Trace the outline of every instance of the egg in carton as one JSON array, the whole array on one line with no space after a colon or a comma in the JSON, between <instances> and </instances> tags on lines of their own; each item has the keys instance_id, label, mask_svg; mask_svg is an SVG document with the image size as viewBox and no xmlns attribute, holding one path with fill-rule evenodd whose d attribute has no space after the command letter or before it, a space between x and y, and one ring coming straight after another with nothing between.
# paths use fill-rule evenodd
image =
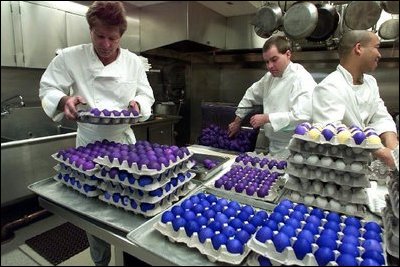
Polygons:
<instances>
[{"instance_id":1,"label":"egg in carton","mask_svg":"<svg viewBox=\"0 0 400 267\"><path fill-rule=\"evenodd\" d=\"M189 182L174 190L172 194L170 194L157 203L152 203L140 202L136 200L120 193L115 193L111 194L107 191L104 191L102 195L99 196L99 199L107 203L126 210L134 212L136 214L140 214L146 217L151 217L156 215L171 206L173 202L178 201L180 197L187 195L188 193L196 187L193 183Z\"/></svg>"},{"instance_id":2,"label":"egg in carton","mask_svg":"<svg viewBox=\"0 0 400 267\"><path fill-rule=\"evenodd\" d=\"M333 183L341 186L346 185L352 187L356 187L369 188L371 185L367 175L363 174L359 174L354 172L350 172L339 174L334 170L330 170L326 171L326 169L322 168L309 169L306 165L297 165L289 163L285 173L301 178L312 180L319 180L326 183Z\"/></svg>"},{"instance_id":3,"label":"egg in carton","mask_svg":"<svg viewBox=\"0 0 400 267\"><path fill-rule=\"evenodd\" d=\"M353 152L360 155L364 149L378 149L383 147L380 138L373 128L369 127L362 129L356 126L347 127L346 125L342 125L336 126L331 123L324 125L318 123L311 125L309 122L298 124L295 129L293 137L299 139L310 142L311 149L319 144L341 145L345 145L353 148Z\"/></svg>"},{"instance_id":4,"label":"egg in carton","mask_svg":"<svg viewBox=\"0 0 400 267\"><path fill-rule=\"evenodd\" d=\"M395 165L398 173L399 169L399 145L397 145L397 146L393 151L392 149L391 154L395 163Z\"/></svg>"},{"instance_id":5,"label":"egg in carton","mask_svg":"<svg viewBox=\"0 0 400 267\"><path fill-rule=\"evenodd\" d=\"M309 194L325 197L329 197L338 200L350 203L357 204L368 204L368 197L364 189L365 188L352 188L348 186L339 186L335 184L329 183L324 183L318 180L310 180L289 175L286 183L285 188L295 191L297 191L304 195Z\"/></svg>"},{"instance_id":6,"label":"egg in carton","mask_svg":"<svg viewBox=\"0 0 400 267\"><path fill-rule=\"evenodd\" d=\"M393 208L393 213L398 220L399 218L399 178L394 176L392 176L392 177L388 182L387 186L391 205Z\"/></svg>"},{"instance_id":7,"label":"egg in carton","mask_svg":"<svg viewBox=\"0 0 400 267\"><path fill-rule=\"evenodd\" d=\"M101 194L101 193L100 189L99 191L97 185L92 185L85 183L81 183L81 181L72 176L69 176L69 174L65 174L59 173L53 177L56 181L59 181L69 187L82 194L87 196L88 197L96 197Z\"/></svg>"},{"instance_id":8,"label":"egg in carton","mask_svg":"<svg viewBox=\"0 0 400 267\"><path fill-rule=\"evenodd\" d=\"M116 168L103 167L101 171L96 175L104 180L116 182L120 183L125 186L129 186L133 188L142 190L147 191L155 190L165 185L173 179L181 174L188 175L188 168L183 168L177 173L170 171L162 173L157 176L140 175L134 175L130 173L125 170L120 170Z\"/></svg>"},{"instance_id":9,"label":"egg in carton","mask_svg":"<svg viewBox=\"0 0 400 267\"><path fill-rule=\"evenodd\" d=\"M280 263L270 259L252 251L247 258L246 265L249 266L281 266L281 264Z\"/></svg>"},{"instance_id":10,"label":"egg in carton","mask_svg":"<svg viewBox=\"0 0 400 267\"><path fill-rule=\"evenodd\" d=\"M237 164L244 167L248 166L251 167L255 167L263 170L267 169L271 171L280 173L284 173L284 171L287 166L287 161L285 160L281 160L275 159L271 157L265 156L264 154L252 152L249 152L238 155L235 159L235 163L233 164Z\"/></svg>"},{"instance_id":11,"label":"egg in carton","mask_svg":"<svg viewBox=\"0 0 400 267\"><path fill-rule=\"evenodd\" d=\"M322 209L308 207L302 204L293 203L289 206L282 202L277 205L264 225L249 241L249 247L255 252L284 265L295 265L306 266L329 265L335 266L338 265L357 266L367 259L372 259L380 265L385 264L384 245L382 242L382 228L376 223L358 219L355 217L347 217L334 212L323 211ZM273 216L277 214L281 216Z\"/></svg>"},{"instance_id":12,"label":"egg in carton","mask_svg":"<svg viewBox=\"0 0 400 267\"><path fill-rule=\"evenodd\" d=\"M315 146L311 147L309 142L300 139L292 138L289 143L288 148L292 156L297 153L303 154L306 157L313 154L320 156L325 156L339 158L350 158L355 160L353 161L358 161L367 162L371 160L371 156L369 151L365 150L360 153L354 153L353 149L344 145L319 144Z\"/></svg>"},{"instance_id":13,"label":"egg in carton","mask_svg":"<svg viewBox=\"0 0 400 267\"><path fill-rule=\"evenodd\" d=\"M53 158L59 162L64 164L72 168L73 169L83 173L89 176L93 175L98 172L99 168L100 170L100 165L90 160L83 163L77 159L75 160L68 158L64 159L62 156L57 153L56 153L52 155ZM78 162L83 164L78 165L74 162Z\"/></svg>"},{"instance_id":14,"label":"egg in carton","mask_svg":"<svg viewBox=\"0 0 400 267\"><path fill-rule=\"evenodd\" d=\"M163 163L161 164L157 164L156 168L151 168L153 163L148 163L149 167L143 164L141 165L137 162L132 162L130 163L126 160L121 161L121 159L111 157L107 156L95 158L94 161L95 162L110 168L114 167L123 170L125 170L129 172L140 176L145 175L154 177L158 177L160 174L165 173L168 175L168 172L172 171L173 172L178 172L183 169L190 168L194 166L193 162L189 161L189 158L194 154L188 151L182 158L177 157L176 161L169 160L168 167Z\"/></svg>"},{"instance_id":15,"label":"egg in carton","mask_svg":"<svg viewBox=\"0 0 400 267\"><path fill-rule=\"evenodd\" d=\"M383 209L383 223L385 228L385 232L384 237L386 245L386 249L389 254L397 258L399 258L399 220L394 215L393 210L391 206L390 200L387 198L386 199L387 206Z\"/></svg>"},{"instance_id":16,"label":"egg in carton","mask_svg":"<svg viewBox=\"0 0 400 267\"><path fill-rule=\"evenodd\" d=\"M106 109L100 110L98 108L94 108L87 111L81 110L77 111L77 121L79 122L95 124L133 124L139 121L142 116L135 110L131 109L131 110L126 109L120 110L111 110Z\"/></svg>"},{"instance_id":17,"label":"egg in carton","mask_svg":"<svg viewBox=\"0 0 400 267\"><path fill-rule=\"evenodd\" d=\"M249 239L268 216L266 212L262 210L258 210L249 205L242 205L235 201L230 201L224 198L219 198L212 194L198 193L183 201L180 205L176 205L162 214L161 220L154 224L154 228L169 238L170 242L177 242L184 243L189 247L193 247L199 250L203 254L207 256L209 260L213 262L218 261L233 264L240 264L250 252L246 244Z\"/></svg>"}]
</instances>

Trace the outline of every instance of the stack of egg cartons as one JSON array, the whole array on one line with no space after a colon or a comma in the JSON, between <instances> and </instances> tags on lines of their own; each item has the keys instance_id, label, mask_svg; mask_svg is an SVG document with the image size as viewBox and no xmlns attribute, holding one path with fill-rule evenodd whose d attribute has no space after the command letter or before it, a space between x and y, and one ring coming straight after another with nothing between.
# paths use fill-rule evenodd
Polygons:
<instances>
[{"instance_id":1,"label":"stack of egg cartons","mask_svg":"<svg viewBox=\"0 0 400 267\"><path fill-rule=\"evenodd\" d=\"M244 153L237 156L234 163L229 171L216 180L212 182L214 188L220 189L235 194L240 194L257 199L265 201L274 201L279 195L281 187L279 186L283 184L281 177L284 173L287 163L285 160L276 160L260 153L247 152L249 153Z\"/></svg>"},{"instance_id":2,"label":"stack of egg cartons","mask_svg":"<svg viewBox=\"0 0 400 267\"><path fill-rule=\"evenodd\" d=\"M386 262L382 240L383 230L376 222L361 220L353 216L345 216L334 212L312 207L283 199L274 209L268 218L248 243L248 247L259 255L269 259L274 266L278 264L304 266L378 266L385 265Z\"/></svg>"},{"instance_id":3,"label":"stack of egg cartons","mask_svg":"<svg viewBox=\"0 0 400 267\"><path fill-rule=\"evenodd\" d=\"M250 205L241 204L236 201L219 197L205 191L196 193L164 212L159 220L154 224L154 228L164 235L168 237L170 241L175 242L183 243L192 248L196 248L202 254L206 255L209 260L213 262L217 261L237 265L241 264L250 252L250 250L247 244L249 240L265 222L268 217L267 211L259 210Z\"/></svg>"},{"instance_id":4,"label":"stack of egg cartons","mask_svg":"<svg viewBox=\"0 0 400 267\"><path fill-rule=\"evenodd\" d=\"M397 259L397 264L399 259L399 174L398 170L399 154L399 147L397 147L392 153L394 159L396 164L397 169L392 172L390 176L389 180L387 184L389 194L385 196L386 206L383 210L383 220L385 228L385 235L386 247L387 253L394 257L393 262L394 263L394 259Z\"/></svg>"},{"instance_id":5,"label":"stack of egg cartons","mask_svg":"<svg viewBox=\"0 0 400 267\"><path fill-rule=\"evenodd\" d=\"M139 141L135 144L122 144L111 141L104 140L102 141L97 141L82 148L86 154L90 155L91 165L90 174L93 174L97 179L103 182L96 185L96 191L100 200L136 213L142 214L146 216L153 216L171 205L171 203L178 200L180 196L185 195L196 186L189 181L195 176L189 170L193 164L188 160L192 155L187 148L183 147L171 146L152 144L146 141ZM62 153L59 152L60 156L55 157L59 159Z\"/></svg>"},{"instance_id":6,"label":"stack of egg cartons","mask_svg":"<svg viewBox=\"0 0 400 267\"><path fill-rule=\"evenodd\" d=\"M369 203L366 188L371 186L368 177L369 170L368 165L371 149L376 149L382 147L381 140L372 128L361 129L355 126L349 127L342 124L336 127L332 124L323 125L317 124L303 123L298 125L288 147L291 153L286 173L287 181L285 186L289 191L289 198L294 201L354 216L366 216L366 205Z\"/></svg>"}]
</instances>

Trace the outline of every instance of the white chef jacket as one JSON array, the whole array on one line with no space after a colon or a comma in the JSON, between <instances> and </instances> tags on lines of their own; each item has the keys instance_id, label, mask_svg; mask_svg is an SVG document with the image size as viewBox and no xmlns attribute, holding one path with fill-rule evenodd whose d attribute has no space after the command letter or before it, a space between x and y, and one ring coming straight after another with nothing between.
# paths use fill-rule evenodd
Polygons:
<instances>
[{"instance_id":1,"label":"white chef jacket","mask_svg":"<svg viewBox=\"0 0 400 267\"><path fill-rule=\"evenodd\" d=\"M355 125L362 128L369 126L374 128L379 135L388 131L396 132L396 126L384 103L379 94L379 89L376 80L373 76L367 74L363 74L363 81L361 85L354 85L352 75L342 66L338 65L337 70L330 74L315 87L313 97L313 123L319 122L324 124L329 123L342 123L348 126Z\"/></svg>"},{"instance_id":2,"label":"white chef jacket","mask_svg":"<svg viewBox=\"0 0 400 267\"><path fill-rule=\"evenodd\" d=\"M87 101L87 105L80 105L76 108L81 109L97 108L101 109L116 110L126 109L130 101L134 100L140 104L140 112L142 116L142 120L146 120L151 114L151 107L154 102L154 97L152 89L149 83L143 66L138 56L125 49L119 48L120 53L115 61L105 66L102 63L95 52L92 44L84 44L62 49L59 53L51 62L42 77L40 83L39 95L45 113L55 121L59 121L63 118L64 113L57 110L58 103L62 97L70 94L70 89L72 89L74 95L78 95L83 97ZM84 145L97 140L106 139L124 143L134 143L136 140L132 130L128 124L116 125L97 125L78 122L77 141L77 146Z\"/></svg>"},{"instance_id":3,"label":"white chef jacket","mask_svg":"<svg viewBox=\"0 0 400 267\"><path fill-rule=\"evenodd\" d=\"M264 114L269 114L270 123L264 124L264 131L270 142L269 150L272 155L281 152L285 150L293 134L293 130L299 122L311 120L311 110L312 92L316 84L310 73L306 71L302 65L296 63L290 62L281 77L274 77L268 72L258 81L248 88L244 96L238 105L239 109L236 111L236 115L243 119L246 114L245 109L240 110L240 107L251 107L254 105L263 105Z\"/></svg>"}]
</instances>

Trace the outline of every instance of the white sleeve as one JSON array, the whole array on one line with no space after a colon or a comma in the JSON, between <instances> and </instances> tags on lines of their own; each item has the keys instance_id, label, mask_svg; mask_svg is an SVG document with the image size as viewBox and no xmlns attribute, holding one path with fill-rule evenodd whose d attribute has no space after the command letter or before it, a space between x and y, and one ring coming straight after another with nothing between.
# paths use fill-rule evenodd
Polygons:
<instances>
[{"instance_id":1,"label":"white sleeve","mask_svg":"<svg viewBox=\"0 0 400 267\"><path fill-rule=\"evenodd\" d=\"M55 121L60 121L63 117L64 113L57 110L58 103L63 96L69 95L71 85L74 83L68 72L65 65L64 57L61 53L53 59L44 73L40 81L39 96L40 97L42 106L46 114Z\"/></svg>"},{"instance_id":2,"label":"white sleeve","mask_svg":"<svg viewBox=\"0 0 400 267\"><path fill-rule=\"evenodd\" d=\"M240 101L238 105L238 109L236 110L235 114L242 119L252 110L250 109L242 109L240 108L245 108L252 107L255 105L261 105L263 104L264 78L265 80L264 76L263 78L256 82L252 84L252 86L247 89L245 94L241 101Z\"/></svg>"},{"instance_id":3,"label":"white sleeve","mask_svg":"<svg viewBox=\"0 0 400 267\"><path fill-rule=\"evenodd\" d=\"M139 64L137 74L138 78L137 80L138 82L136 94L133 99L135 101L139 103L140 107L140 112L142 116L143 117L139 121L144 121L148 119L151 115L151 108L155 101L153 91L150 85L145 72L144 68L142 64Z\"/></svg>"}]
</instances>

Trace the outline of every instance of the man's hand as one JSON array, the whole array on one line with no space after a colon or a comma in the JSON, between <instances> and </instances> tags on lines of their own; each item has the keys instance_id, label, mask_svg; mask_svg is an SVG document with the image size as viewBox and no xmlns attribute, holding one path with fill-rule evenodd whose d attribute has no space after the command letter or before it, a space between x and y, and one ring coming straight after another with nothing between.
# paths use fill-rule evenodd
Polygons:
<instances>
[{"instance_id":1,"label":"man's hand","mask_svg":"<svg viewBox=\"0 0 400 267\"><path fill-rule=\"evenodd\" d=\"M268 114L256 114L250 118L250 124L251 124L253 128L258 128L265 124L269 122L269 118Z\"/></svg>"},{"instance_id":2,"label":"man's hand","mask_svg":"<svg viewBox=\"0 0 400 267\"><path fill-rule=\"evenodd\" d=\"M228 125L228 135L230 138L235 136L240 130L241 123L240 120L234 120L233 122Z\"/></svg>"},{"instance_id":3,"label":"man's hand","mask_svg":"<svg viewBox=\"0 0 400 267\"><path fill-rule=\"evenodd\" d=\"M129 107L135 110L139 113L140 113L140 104L137 102L133 100L131 102L130 100Z\"/></svg>"},{"instance_id":4,"label":"man's hand","mask_svg":"<svg viewBox=\"0 0 400 267\"><path fill-rule=\"evenodd\" d=\"M80 96L65 96L61 98L61 99L58 106L58 109L64 112L66 118L70 120L76 120L77 118L77 111L76 107L78 104L82 104L86 105L87 104L85 100Z\"/></svg>"},{"instance_id":5,"label":"man's hand","mask_svg":"<svg viewBox=\"0 0 400 267\"><path fill-rule=\"evenodd\" d=\"M392 168L396 168L394 160L391 154L391 149L384 147L373 152L373 155L380 160L385 163L388 167Z\"/></svg>"}]
</instances>

